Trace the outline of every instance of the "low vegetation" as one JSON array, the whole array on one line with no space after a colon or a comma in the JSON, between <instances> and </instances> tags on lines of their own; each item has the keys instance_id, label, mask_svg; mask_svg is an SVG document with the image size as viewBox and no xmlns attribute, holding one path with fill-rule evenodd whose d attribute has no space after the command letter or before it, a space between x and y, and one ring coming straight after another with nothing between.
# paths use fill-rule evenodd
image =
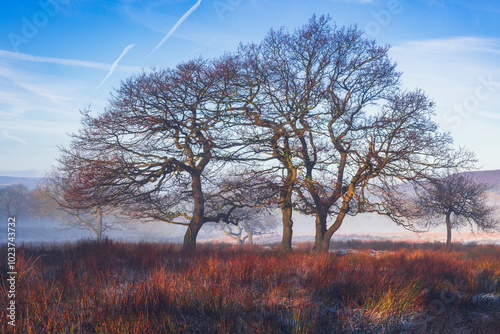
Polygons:
<instances>
[{"instance_id":1,"label":"low vegetation","mask_svg":"<svg viewBox=\"0 0 500 334\"><path fill-rule=\"evenodd\" d=\"M278 246L235 247L226 245L200 245L197 253L190 254L182 253L180 245L147 243L128 243L106 240L102 242L84 241L68 244L25 245L18 248L17 324L15 328L8 326L3 315L0 332L7 333L359 333L420 333L494 333L500 326L500 247L489 245L458 245L449 253L439 244L416 244L385 242L357 242L337 243L330 253L310 254L311 244L298 244L290 254L279 253ZM2 263L1 308L5 310L7 288L5 263ZM6 249L2 247L2 258L6 258Z\"/></svg>"}]
</instances>

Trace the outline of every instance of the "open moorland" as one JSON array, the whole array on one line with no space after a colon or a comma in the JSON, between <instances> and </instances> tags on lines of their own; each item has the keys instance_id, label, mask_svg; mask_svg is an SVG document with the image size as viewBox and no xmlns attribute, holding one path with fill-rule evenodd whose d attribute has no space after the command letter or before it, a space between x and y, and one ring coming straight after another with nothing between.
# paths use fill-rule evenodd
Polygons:
<instances>
[{"instance_id":1,"label":"open moorland","mask_svg":"<svg viewBox=\"0 0 500 334\"><path fill-rule=\"evenodd\" d=\"M310 244L297 244L291 254L282 254L273 246L236 247L225 245L200 245L195 254L183 254L178 244L128 243L106 240L102 242L89 241L61 244L24 245L18 248L17 258L18 280L16 291L17 315L15 328L8 326L4 315L1 320L1 332L26 333L497 333L500 326L500 247L489 245L456 245L450 253L437 243L417 244L389 242L363 242L355 241L336 243L330 253L312 254ZM6 269L2 262L2 295L7 294ZM1 308L5 310L7 298L1 297ZM2 247L2 258L6 258L6 247Z\"/></svg>"}]
</instances>

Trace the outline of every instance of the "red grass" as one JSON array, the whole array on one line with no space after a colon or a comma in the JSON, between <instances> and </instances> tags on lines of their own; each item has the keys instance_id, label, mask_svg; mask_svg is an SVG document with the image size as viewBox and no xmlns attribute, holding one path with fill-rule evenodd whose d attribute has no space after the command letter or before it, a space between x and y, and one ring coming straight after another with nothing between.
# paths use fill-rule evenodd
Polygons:
<instances>
[{"instance_id":1,"label":"red grass","mask_svg":"<svg viewBox=\"0 0 500 334\"><path fill-rule=\"evenodd\" d=\"M346 254L312 254L304 250L311 245L304 245L292 254L285 255L262 248L239 248L227 246L200 246L197 253L192 255L181 254L179 246L159 244L81 241L75 244L34 246L22 246L18 255L17 324L15 328L7 326L5 316L1 320L2 332L27 333L269 333L376 332L415 332L427 329L431 332L451 332L461 325L472 333L477 328L495 329L500 325L499 308L480 309L471 299L475 294L500 292L500 246L456 246L454 251L448 253L435 244L412 244L379 242L343 244L359 251ZM2 309L6 307L6 276L2 276ZM374 256L372 249L391 250ZM473 317L474 311L482 311L481 316ZM2 275L7 271L2 266Z\"/></svg>"}]
</instances>

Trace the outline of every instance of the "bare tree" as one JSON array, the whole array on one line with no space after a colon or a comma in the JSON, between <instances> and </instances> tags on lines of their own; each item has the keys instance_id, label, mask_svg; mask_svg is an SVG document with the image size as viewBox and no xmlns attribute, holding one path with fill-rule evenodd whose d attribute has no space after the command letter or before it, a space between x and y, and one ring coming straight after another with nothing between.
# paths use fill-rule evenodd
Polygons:
<instances>
[{"instance_id":1,"label":"bare tree","mask_svg":"<svg viewBox=\"0 0 500 334\"><path fill-rule=\"evenodd\" d=\"M83 165L99 161L101 172L87 188L95 197L116 205L123 204L131 215L140 218L148 218L186 226L187 230L184 239L184 251L195 251L196 238L201 227L205 222L227 220L227 214L219 213L211 217L205 213L205 193L210 191L212 176L218 173L231 156L238 154L239 136L229 120L233 116L228 98L230 92L234 67L229 57L219 61L209 62L201 59L184 63L171 70L154 71L133 77L122 83L110 102L109 106L101 115L94 117L88 112L84 113L83 128L75 135L71 147L63 151L64 155L72 157L69 163Z\"/></svg>"},{"instance_id":2,"label":"bare tree","mask_svg":"<svg viewBox=\"0 0 500 334\"><path fill-rule=\"evenodd\" d=\"M104 233L112 227L119 220L115 215L118 211L116 207L102 195L91 191L97 189L91 186L98 178L98 173L102 172L97 161L92 164L88 163L83 166L78 164L78 160L70 156L64 156L60 159L61 165L46 176L44 184L38 187L33 191L33 195L36 199L38 216L49 216L64 223L68 226L74 228L89 230L96 235L97 240L102 240Z\"/></svg>"},{"instance_id":3,"label":"bare tree","mask_svg":"<svg viewBox=\"0 0 500 334\"><path fill-rule=\"evenodd\" d=\"M446 247L451 250L451 236L452 228L469 225L473 231L475 226L478 230L487 231L491 231L498 228L499 221L495 214L496 207L487 205L487 199L488 191L491 187L488 184L479 182L474 180L472 175L461 173L450 174L438 179L432 179L419 189L419 196L417 202L425 218L423 224L428 227L441 225L443 222L443 215L447 232Z\"/></svg>"},{"instance_id":4,"label":"bare tree","mask_svg":"<svg viewBox=\"0 0 500 334\"><path fill-rule=\"evenodd\" d=\"M84 166L99 160L100 173L83 189L90 189L92 196L115 205L123 202L131 215L187 226L183 250L194 251L197 233L205 222L231 222L231 213L238 208L257 205L228 200L219 205L218 177L227 171L228 164L240 163L240 185L259 191L259 205L279 205L283 226L282 251L291 251L294 208L315 217L316 235L315 250L328 250L332 236L341 225L346 215L364 212L375 212L390 216L396 223L405 225L405 213L392 205L398 201L395 187L400 183L418 184L441 169L464 166L474 158L468 151L453 152L451 136L439 132L433 120L433 103L422 91L402 92L396 66L388 57L389 46L378 46L355 27L339 28L329 23L329 17L313 17L305 26L290 34L284 30L271 31L260 44L242 45L234 56L227 55L216 61L190 61L172 70L156 71L131 78L122 84L105 112L96 117L84 112L83 128L74 138L71 148L64 151L71 163Z\"/></svg>"}]
</instances>

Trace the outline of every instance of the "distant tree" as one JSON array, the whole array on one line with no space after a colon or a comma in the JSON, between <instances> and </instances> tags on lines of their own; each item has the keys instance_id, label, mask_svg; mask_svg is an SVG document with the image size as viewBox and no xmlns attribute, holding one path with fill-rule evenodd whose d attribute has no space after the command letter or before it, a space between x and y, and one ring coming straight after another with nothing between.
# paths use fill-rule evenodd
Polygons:
<instances>
[{"instance_id":1,"label":"distant tree","mask_svg":"<svg viewBox=\"0 0 500 334\"><path fill-rule=\"evenodd\" d=\"M4 187L0 187L0 216L4 218L9 217L16 217L23 214L27 214L29 210L30 206L30 192L28 188L24 185L20 184L15 184Z\"/></svg>"},{"instance_id":2,"label":"distant tree","mask_svg":"<svg viewBox=\"0 0 500 334\"><path fill-rule=\"evenodd\" d=\"M451 250L451 236L452 228L469 225L472 230L476 227L478 230L487 231L497 230L499 222L498 218L494 216L496 208L487 204L487 199L488 191L491 187L487 184L475 181L471 175L460 173L446 175L441 178L429 180L425 185L420 188L419 196L417 202L425 219L423 224L427 226L437 226L445 223L447 232L446 247Z\"/></svg>"},{"instance_id":3,"label":"distant tree","mask_svg":"<svg viewBox=\"0 0 500 334\"><path fill-rule=\"evenodd\" d=\"M101 240L105 232L109 229L116 223L117 219L115 215L118 213L117 207L102 194L98 194L92 191L98 189L92 186L99 179L99 175L103 170L100 165L99 161L94 161L93 164L88 163L83 166L78 164L78 160L71 156L64 155L60 159L60 165L46 176L44 184L38 187L33 191L33 195L36 199L38 215L53 218L65 223L69 227L88 230L96 235L97 240Z\"/></svg>"},{"instance_id":4,"label":"distant tree","mask_svg":"<svg viewBox=\"0 0 500 334\"><path fill-rule=\"evenodd\" d=\"M226 235L235 240L237 244L241 246L247 242L251 245L253 245L253 237L256 236L270 234L274 234L279 225L279 221L276 216L271 214L265 208L251 208L245 207L235 209L231 214L230 219L232 223L218 224L212 224L213 228L221 229Z\"/></svg>"},{"instance_id":5,"label":"distant tree","mask_svg":"<svg viewBox=\"0 0 500 334\"><path fill-rule=\"evenodd\" d=\"M235 170L226 170L224 175L210 181L213 183L217 181L217 186L214 187L214 191L206 193L207 204L206 207L207 215L215 216L221 212L225 212L227 216L223 223L209 223L208 228L214 230L220 229L228 236L236 240L238 245L242 245L248 240L249 244L253 244L253 236L273 233L279 224L275 216L270 214L270 211L277 208L275 200L277 195L275 190L269 184L269 179L264 177L255 171L246 169L241 169L239 165Z\"/></svg>"}]
</instances>

